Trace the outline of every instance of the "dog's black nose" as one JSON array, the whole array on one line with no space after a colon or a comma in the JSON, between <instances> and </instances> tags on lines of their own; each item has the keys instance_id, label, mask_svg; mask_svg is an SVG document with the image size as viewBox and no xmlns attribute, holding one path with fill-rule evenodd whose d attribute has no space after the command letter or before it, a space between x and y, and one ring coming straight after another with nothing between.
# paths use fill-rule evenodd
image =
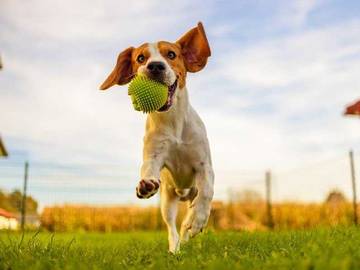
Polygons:
<instances>
[{"instance_id":1,"label":"dog's black nose","mask_svg":"<svg viewBox=\"0 0 360 270\"><path fill-rule=\"evenodd\" d=\"M157 61L152 61L154 62L151 62L147 65L147 69L152 73L160 73L164 71L165 69L165 64L163 62Z\"/></svg>"}]
</instances>

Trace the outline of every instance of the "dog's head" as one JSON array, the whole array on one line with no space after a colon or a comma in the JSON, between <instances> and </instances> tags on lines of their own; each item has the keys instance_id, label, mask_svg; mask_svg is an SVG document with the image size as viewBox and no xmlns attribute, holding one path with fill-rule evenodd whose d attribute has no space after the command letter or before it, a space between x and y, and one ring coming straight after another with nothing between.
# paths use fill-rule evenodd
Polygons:
<instances>
[{"instance_id":1,"label":"dog's head","mask_svg":"<svg viewBox=\"0 0 360 270\"><path fill-rule=\"evenodd\" d=\"M174 43L163 41L152 43L145 43L137 48L129 47L118 55L116 66L100 87L101 90L105 90L114 85L123 85L129 83L136 74L142 74L167 85L169 93L168 101L159 111L165 112L169 110L176 101L177 97L176 93L185 87L187 72L197 72L204 68L207 62L207 58L211 55L210 49L202 23L198 23L197 27L192 29Z\"/></svg>"}]
</instances>

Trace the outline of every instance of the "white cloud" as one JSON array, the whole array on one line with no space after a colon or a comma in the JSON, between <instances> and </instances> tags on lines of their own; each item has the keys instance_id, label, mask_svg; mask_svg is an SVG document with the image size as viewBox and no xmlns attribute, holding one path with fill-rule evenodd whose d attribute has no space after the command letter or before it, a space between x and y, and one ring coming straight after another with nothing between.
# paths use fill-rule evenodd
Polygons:
<instances>
[{"instance_id":1,"label":"white cloud","mask_svg":"<svg viewBox=\"0 0 360 270\"><path fill-rule=\"evenodd\" d=\"M292 83L305 83L310 80L315 79L319 80L330 74L344 77L350 71L359 64L358 56L360 48L359 44L360 38L359 21L352 22L322 29L311 30L290 36L282 37L265 41L259 44L252 44L248 47L241 47L236 49L237 44L229 51L229 55L224 54L222 58L224 76L230 77L231 80L235 80L240 84L251 87L280 87L287 86Z\"/></svg>"},{"instance_id":2,"label":"white cloud","mask_svg":"<svg viewBox=\"0 0 360 270\"><path fill-rule=\"evenodd\" d=\"M181 26L191 25L197 22L198 18L207 15L205 9L200 9L201 3L189 1L169 1L165 6L163 1L154 1L140 0L129 2L124 0L118 1L107 1L97 0L90 2L82 0L78 1L66 2L59 0L45 2L40 0L31 0L26 2L20 1L5 1L0 12L2 19L7 23L16 31L8 32L8 34L12 33L13 38L19 37L19 33L25 35L31 35L42 41L55 41L59 42L68 41L100 41L107 42L136 40L143 43L149 39L141 40L141 37L147 38L162 33L173 33L172 27L181 30Z\"/></svg>"},{"instance_id":3,"label":"white cloud","mask_svg":"<svg viewBox=\"0 0 360 270\"><path fill-rule=\"evenodd\" d=\"M68 5L61 1L42 2L38 1L6 1L0 12L2 21L6 27L1 26L5 69L0 73L0 128L4 136L14 143L10 147L17 149L26 148L32 160L73 165L88 164L86 171L100 176L77 175L61 169L55 169L38 178L34 184L40 186L50 177L46 187L60 188L64 184L91 188L112 187L119 192L133 190L139 170L145 117L133 111L127 93L126 86L114 88L106 92L99 92L97 88L114 64L117 53L125 47L159 39L174 40L204 16L214 11L212 4L206 7L196 1L174 1L164 6L162 1L139 1L130 4L122 1L95 1L89 6L87 1L78 1ZM216 197L223 197L229 187L262 181L263 171L269 168L278 171L341 155L351 146L359 148L360 124L352 119L345 119L340 116L344 105L359 96L360 83L357 72L360 68L360 22L356 20L322 28L305 30L279 37L270 37L248 44L227 35L235 29L231 21L214 23L209 19L209 41L214 40L213 55L206 69L198 74L189 74L189 89L193 104L205 121L210 139L217 180ZM309 14L319 3L312 1L293 1L283 6L279 19L284 24L301 28ZM286 184L278 196L304 192L304 188L286 192ZM41 198L45 202L62 199L60 195ZM283 20L282 13L291 14L292 20ZM119 166L103 167L95 164L110 164ZM330 187L321 179L320 186ZM315 177L310 175L308 181L312 181ZM83 200L91 200L88 195Z\"/></svg>"},{"instance_id":4,"label":"white cloud","mask_svg":"<svg viewBox=\"0 0 360 270\"><path fill-rule=\"evenodd\" d=\"M352 21L344 23L271 39L255 44L240 46L236 42L227 52L223 52L215 66L219 68L211 73L213 78L225 78L222 84L203 89L207 78L196 79L193 91L197 99L207 94L213 101L211 109L204 103L199 104L208 125L218 179L228 179L230 185L242 187L242 170L264 171L268 168L280 173L279 179L278 199L289 198L316 200L322 199L325 192L337 186L349 192L346 180L348 171L342 158L350 148L360 149L359 139L360 133L359 119L345 119L342 114L346 104L360 97L360 78L357 73L360 68L360 21ZM314 174L306 168L320 160L326 160L338 157L334 163L327 163ZM305 168L299 170L293 175L282 176L281 172L301 164L306 164ZM259 177L253 176L254 184ZM311 185L311 192L305 187Z\"/></svg>"},{"instance_id":5,"label":"white cloud","mask_svg":"<svg viewBox=\"0 0 360 270\"><path fill-rule=\"evenodd\" d=\"M306 23L306 21L310 13L322 3L324 1L314 0L295 0L287 2L287 4L279 5L279 16L278 23L287 24L291 26L295 26L298 27Z\"/></svg>"}]
</instances>

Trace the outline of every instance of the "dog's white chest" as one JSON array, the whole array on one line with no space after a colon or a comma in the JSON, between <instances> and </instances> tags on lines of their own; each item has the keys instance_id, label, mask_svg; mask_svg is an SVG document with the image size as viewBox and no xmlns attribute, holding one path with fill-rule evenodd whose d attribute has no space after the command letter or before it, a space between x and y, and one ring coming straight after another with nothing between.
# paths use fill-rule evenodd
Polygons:
<instances>
[{"instance_id":1,"label":"dog's white chest","mask_svg":"<svg viewBox=\"0 0 360 270\"><path fill-rule=\"evenodd\" d=\"M194 182L194 178L195 170L193 164L193 158L189 152L189 146L179 140L175 141L169 148L168 154L165 162L165 166L170 173L171 173L172 179L168 179L166 180L171 181L174 186L178 188L189 188L193 186Z\"/></svg>"}]
</instances>

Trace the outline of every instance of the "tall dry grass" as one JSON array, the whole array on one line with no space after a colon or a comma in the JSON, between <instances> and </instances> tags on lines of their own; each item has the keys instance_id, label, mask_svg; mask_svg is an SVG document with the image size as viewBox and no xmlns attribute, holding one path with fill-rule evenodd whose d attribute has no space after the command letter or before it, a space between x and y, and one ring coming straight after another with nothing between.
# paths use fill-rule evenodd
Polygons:
<instances>
[{"instance_id":1,"label":"tall dry grass","mask_svg":"<svg viewBox=\"0 0 360 270\"><path fill-rule=\"evenodd\" d=\"M158 207L115 206L109 207L97 207L82 205L64 205L62 206L46 207L41 214L41 224L44 229L51 231L76 231L80 230L89 231L101 231L105 232L116 231L149 230L160 230L165 228L160 211ZM319 204L311 203L307 204L291 202L274 204L272 213L275 225L275 229L291 229L310 228L319 226L352 225L352 204L343 202L334 204L330 203ZM209 227L218 230L265 230L267 227L267 216L265 204L261 202L241 203L234 203L214 202L211 215L209 221ZM185 212L185 204L181 204L178 220L180 222Z\"/></svg>"}]
</instances>

